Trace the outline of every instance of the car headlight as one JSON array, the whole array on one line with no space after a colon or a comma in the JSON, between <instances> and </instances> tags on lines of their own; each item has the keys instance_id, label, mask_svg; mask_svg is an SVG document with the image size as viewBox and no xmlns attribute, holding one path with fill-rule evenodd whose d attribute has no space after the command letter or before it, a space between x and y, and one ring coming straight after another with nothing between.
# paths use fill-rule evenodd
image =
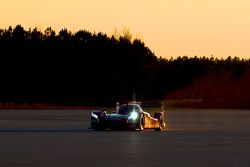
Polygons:
<instances>
[{"instance_id":1,"label":"car headlight","mask_svg":"<svg viewBox=\"0 0 250 167\"><path fill-rule=\"evenodd\" d=\"M138 118L139 114L136 112L134 111L130 114L129 119L136 120Z\"/></svg>"}]
</instances>

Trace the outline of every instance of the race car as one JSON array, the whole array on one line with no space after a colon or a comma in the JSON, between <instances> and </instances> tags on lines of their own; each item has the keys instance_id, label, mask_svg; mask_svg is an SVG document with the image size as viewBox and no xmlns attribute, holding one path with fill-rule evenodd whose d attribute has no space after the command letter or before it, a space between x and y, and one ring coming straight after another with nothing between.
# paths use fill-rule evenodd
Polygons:
<instances>
[{"instance_id":1,"label":"race car","mask_svg":"<svg viewBox=\"0 0 250 167\"><path fill-rule=\"evenodd\" d=\"M129 102L131 103L121 105L121 106L117 107L117 111L113 112L115 113L107 114L106 110L93 112L91 114L91 129L98 130L111 129L115 130L128 129L143 131L145 129L153 129L157 131L161 131L161 130L165 129L166 125L164 119L164 108L163 110L159 112L155 112L153 117L147 112L143 111L141 107L141 103L133 102Z\"/></svg>"}]
</instances>

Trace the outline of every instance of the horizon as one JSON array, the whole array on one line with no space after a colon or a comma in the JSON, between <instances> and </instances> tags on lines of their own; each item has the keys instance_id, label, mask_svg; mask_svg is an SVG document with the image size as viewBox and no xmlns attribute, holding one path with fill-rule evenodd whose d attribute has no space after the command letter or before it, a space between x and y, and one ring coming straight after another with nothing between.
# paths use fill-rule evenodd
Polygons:
<instances>
[{"instance_id":1,"label":"horizon","mask_svg":"<svg viewBox=\"0 0 250 167\"><path fill-rule=\"evenodd\" d=\"M5 28L4 29L0 27L0 30L7 30L10 28L12 28L12 30L16 28L16 26L19 26L23 27L26 32L31 31L32 31L35 29L44 34L46 29L48 28L52 28L52 30L55 31L55 35L59 35L59 31L67 29L66 30L73 35L79 31L83 30L84 31L90 32L92 35L100 33L107 35L108 38L115 37L118 41L119 39L119 37L125 37L126 39L126 35L129 35L129 39L131 36L131 42L132 42L137 39L138 40L139 40L143 43L144 43L146 47L147 47L145 42L144 41L137 37L134 37L126 27L124 27L123 31L119 32L116 32L116 34L108 34L104 32L92 32L88 30L84 29L75 30L74 32L69 29L68 29L65 27L57 30L53 29L53 27L49 26L44 29L43 29L36 27L32 27L26 28L21 25L22 24L18 24L15 26L9 26ZM178 58L182 58L186 57L190 59L197 58L204 59L202 58L207 58L211 60L212 61L222 60L222 61L227 59L229 58L233 59L235 58L241 60L250 60L250 58L243 58L236 56L231 56L231 55L223 57L215 57L214 55L206 56L201 56L197 55L191 56L183 55L185 56L180 56L172 57L174 56L169 57L165 57L154 55L158 58L162 58L168 60L177 60ZM149 49L152 51L150 48Z\"/></svg>"},{"instance_id":2,"label":"horizon","mask_svg":"<svg viewBox=\"0 0 250 167\"><path fill-rule=\"evenodd\" d=\"M128 29L135 38L141 39L150 50L158 57L169 58L174 58L186 56L191 57L211 57L211 55L216 58L227 58L228 56L250 59L250 49L247 44L250 39L250 20L248 6L250 5L250 1L242 0L237 1L229 0L230 1L223 0L219 1L211 0L206 0L201 2L197 0L178 0L172 1L158 0L157 3L150 0L126 1L108 0L104 2L100 2L96 0L72 0L70 3L65 0L57 0L53 1L45 0L41 1L17 0L5 1L1 4L0 11L0 28L4 29L10 26L14 27L19 24L23 26L25 30L37 27L42 31L48 27L52 27L57 32L65 27L70 31L75 32L82 29L92 32L102 32L110 36L116 32L120 35L124 28Z\"/></svg>"}]
</instances>

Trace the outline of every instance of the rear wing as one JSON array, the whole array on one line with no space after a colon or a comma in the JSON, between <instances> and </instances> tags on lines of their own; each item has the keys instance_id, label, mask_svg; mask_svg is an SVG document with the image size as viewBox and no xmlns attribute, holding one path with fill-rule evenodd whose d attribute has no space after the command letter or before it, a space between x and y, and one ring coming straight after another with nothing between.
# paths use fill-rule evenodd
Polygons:
<instances>
[{"instance_id":1,"label":"rear wing","mask_svg":"<svg viewBox=\"0 0 250 167\"><path fill-rule=\"evenodd\" d=\"M141 102L137 102L137 101L130 101L130 102L128 102L127 104L136 104L141 106L142 103ZM116 110L118 111L119 107L120 107L120 102L116 102ZM126 103L125 103L126 104Z\"/></svg>"},{"instance_id":2,"label":"rear wing","mask_svg":"<svg viewBox=\"0 0 250 167\"><path fill-rule=\"evenodd\" d=\"M136 104L142 107L143 108L153 108L160 107L162 111L163 112L164 112L166 107L165 103L161 102L162 103L148 103L142 104L142 102L138 101L132 101L127 103L128 104ZM117 112L120 106L120 103L118 102L116 102L116 108Z\"/></svg>"},{"instance_id":3,"label":"rear wing","mask_svg":"<svg viewBox=\"0 0 250 167\"><path fill-rule=\"evenodd\" d=\"M136 104L141 106L142 103L140 102L134 101L132 101L127 104Z\"/></svg>"}]
</instances>

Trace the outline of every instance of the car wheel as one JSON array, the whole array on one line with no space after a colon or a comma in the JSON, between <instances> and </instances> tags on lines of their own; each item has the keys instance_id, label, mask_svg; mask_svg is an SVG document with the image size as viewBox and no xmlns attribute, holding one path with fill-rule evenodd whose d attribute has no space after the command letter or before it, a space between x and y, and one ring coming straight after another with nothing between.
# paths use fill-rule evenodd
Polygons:
<instances>
[{"instance_id":1,"label":"car wheel","mask_svg":"<svg viewBox=\"0 0 250 167\"><path fill-rule=\"evenodd\" d=\"M165 127L164 117L162 114L159 120L160 124L159 123L159 128L156 128L155 131L162 131Z\"/></svg>"},{"instance_id":2,"label":"car wheel","mask_svg":"<svg viewBox=\"0 0 250 167\"><path fill-rule=\"evenodd\" d=\"M139 126L139 130L142 131L144 130L145 124L145 120L143 114L141 114Z\"/></svg>"}]
</instances>

